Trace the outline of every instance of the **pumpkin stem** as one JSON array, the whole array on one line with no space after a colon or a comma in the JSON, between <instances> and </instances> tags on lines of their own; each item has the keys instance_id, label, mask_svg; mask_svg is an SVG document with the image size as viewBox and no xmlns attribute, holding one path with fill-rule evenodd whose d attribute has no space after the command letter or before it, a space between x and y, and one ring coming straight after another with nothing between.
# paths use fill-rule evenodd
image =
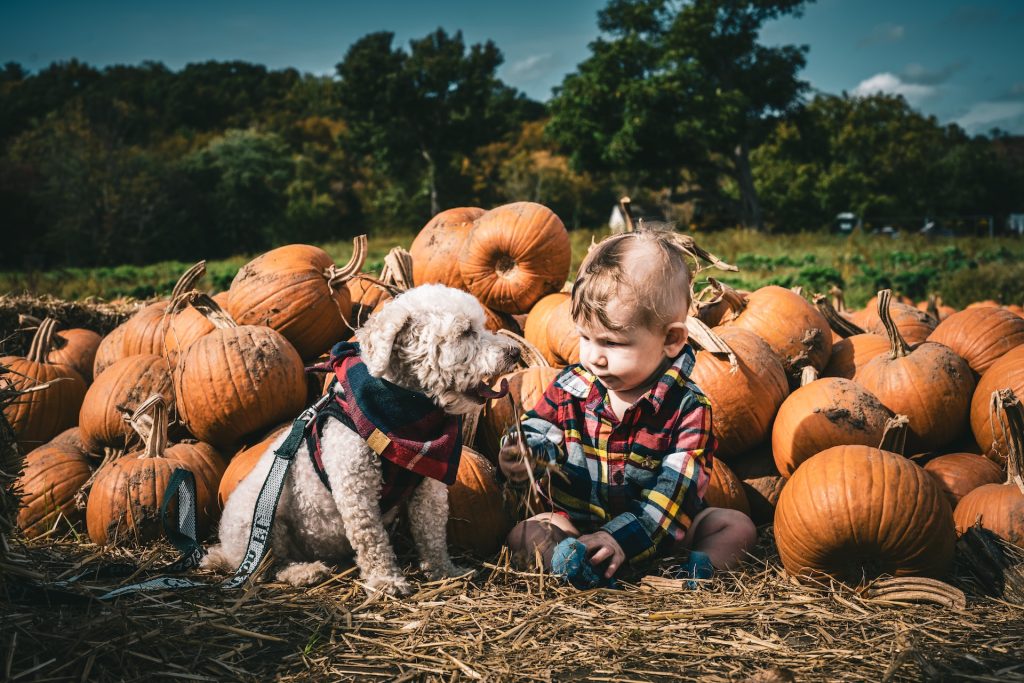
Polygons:
<instances>
[{"instance_id":1,"label":"pumpkin stem","mask_svg":"<svg viewBox=\"0 0 1024 683\"><path fill-rule=\"evenodd\" d=\"M205 275L206 269L206 261L202 260L197 263L184 272L173 288L167 308L167 313L172 313L180 309L184 304L175 309L175 305L183 295L195 288L195 284Z\"/></svg>"},{"instance_id":2,"label":"pumpkin stem","mask_svg":"<svg viewBox=\"0 0 1024 683\"><path fill-rule=\"evenodd\" d=\"M803 297L803 286L801 285L797 285L790 288L792 292L793 292L799 296Z\"/></svg>"},{"instance_id":3,"label":"pumpkin stem","mask_svg":"<svg viewBox=\"0 0 1024 683\"><path fill-rule=\"evenodd\" d=\"M631 210L631 199L627 196L623 196L619 202L620 209L623 215L625 223L625 227L624 232L635 232L635 225Z\"/></svg>"},{"instance_id":4,"label":"pumpkin stem","mask_svg":"<svg viewBox=\"0 0 1024 683\"><path fill-rule=\"evenodd\" d=\"M187 292L184 296L188 303L205 317L218 329L227 329L239 327L233 319L213 298L206 294L198 291Z\"/></svg>"},{"instance_id":5,"label":"pumpkin stem","mask_svg":"<svg viewBox=\"0 0 1024 683\"><path fill-rule=\"evenodd\" d=\"M22 327L24 331L27 331L34 328L38 328L42 321L37 317L27 314L18 314L18 324Z\"/></svg>"},{"instance_id":6,"label":"pumpkin stem","mask_svg":"<svg viewBox=\"0 0 1024 683\"><path fill-rule=\"evenodd\" d=\"M844 291L837 286L832 286L829 291L829 295L831 295L833 306L837 312L843 313L848 310L845 304Z\"/></svg>"},{"instance_id":7,"label":"pumpkin stem","mask_svg":"<svg viewBox=\"0 0 1024 683\"><path fill-rule=\"evenodd\" d=\"M168 445L168 415L165 400L161 394L157 393L152 395L138 406L129 419L132 426L139 432L146 446L138 458L157 458L162 457ZM150 418L147 434L144 428L144 416Z\"/></svg>"},{"instance_id":8,"label":"pumpkin stem","mask_svg":"<svg viewBox=\"0 0 1024 683\"><path fill-rule=\"evenodd\" d=\"M381 272L381 279L392 283L404 292L414 287L412 255L402 247L393 247L385 257L384 262L384 267Z\"/></svg>"},{"instance_id":9,"label":"pumpkin stem","mask_svg":"<svg viewBox=\"0 0 1024 683\"><path fill-rule=\"evenodd\" d=\"M683 234L674 234L674 239L681 249L695 259L699 258L707 262L712 266L724 271L738 272L739 268L723 261L715 255L699 246L692 236ZM698 271L701 270L698 266Z\"/></svg>"},{"instance_id":10,"label":"pumpkin stem","mask_svg":"<svg viewBox=\"0 0 1024 683\"><path fill-rule=\"evenodd\" d=\"M462 416L462 442L464 446L472 447L475 439L483 406L480 407Z\"/></svg>"},{"instance_id":11,"label":"pumpkin stem","mask_svg":"<svg viewBox=\"0 0 1024 683\"><path fill-rule=\"evenodd\" d=\"M730 374L738 370L738 357L728 344L700 319L689 315L685 322L687 329L690 343L705 351L714 355L726 355L730 363Z\"/></svg>"},{"instance_id":12,"label":"pumpkin stem","mask_svg":"<svg viewBox=\"0 0 1024 683\"><path fill-rule=\"evenodd\" d=\"M892 294L892 289L885 289L878 292L878 315L885 329L890 342L890 348L891 358L894 359L908 355L911 349L900 333L893 320L890 311L890 305Z\"/></svg>"},{"instance_id":13,"label":"pumpkin stem","mask_svg":"<svg viewBox=\"0 0 1024 683\"><path fill-rule=\"evenodd\" d=\"M342 285L360 272L365 262L368 246L366 234L357 236L353 240L353 253L348 263L340 268L333 264L326 269L323 274L328 282L328 286L332 291Z\"/></svg>"},{"instance_id":14,"label":"pumpkin stem","mask_svg":"<svg viewBox=\"0 0 1024 683\"><path fill-rule=\"evenodd\" d=\"M825 318L833 332L843 338L865 333L864 329L842 316L824 294L814 294L813 301L817 309Z\"/></svg>"},{"instance_id":15,"label":"pumpkin stem","mask_svg":"<svg viewBox=\"0 0 1024 683\"><path fill-rule=\"evenodd\" d=\"M53 338L57 323L56 319L50 318L46 318L39 326L33 337L29 351L26 357L29 361L36 363L43 364L47 362L47 356L53 345Z\"/></svg>"},{"instance_id":16,"label":"pumpkin stem","mask_svg":"<svg viewBox=\"0 0 1024 683\"><path fill-rule=\"evenodd\" d=\"M995 390L991 395L990 410L990 421L993 415L997 415L1003 442L1006 448L1007 485L1016 485L1024 494L1024 409L1012 389Z\"/></svg>"},{"instance_id":17,"label":"pumpkin stem","mask_svg":"<svg viewBox=\"0 0 1024 683\"><path fill-rule=\"evenodd\" d=\"M940 304L940 298L935 294L933 293L928 296L926 312L931 315L937 322L940 318L938 307Z\"/></svg>"},{"instance_id":18,"label":"pumpkin stem","mask_svg":"<svg viewBox=\"0 0 1024 683\"><path fill-rule=\"evenodd\" d=\"M909 418L905 415L896 415L886 421L879 449L904 456L907 432L909 431Z\"/></svg>"},{"instance_id":19,"label":"pumpkin stem","mask_svg":"<svg viewBox=\"0 0 1024 683\"><path fill-rule=\"evenodd\" d=\"M818 371L811 365L807 365L801 370L800 383L800 387L806 386L818 379Z\"/></svg>"},{"instance_id":20,"label":"pumpkin stem","mask_svg":"<svg viewBox=\"0 0 1024 683\"><path fill-rule=\"evenodd\" d=\"M512 341L519 347L521 352L519 361L519 365L524 368L537 367L550 367L550 364L538 348L525 338L515 333L505 329L499 329L496 334L500 336L506 337Z\"/></svg>"},{"instance_id":21,"label":"pumpkin stem","mask_svg":"<svg viewBox=\"0 0 1024 683\"><path fill-rule=\"evenodd\" d=\"M717 296L727 304L734 318L738 317L746 307L746 302L742 295L734 289L712 277L707 277L709 284L715 291Z\"/></svg>"}]
</instances>

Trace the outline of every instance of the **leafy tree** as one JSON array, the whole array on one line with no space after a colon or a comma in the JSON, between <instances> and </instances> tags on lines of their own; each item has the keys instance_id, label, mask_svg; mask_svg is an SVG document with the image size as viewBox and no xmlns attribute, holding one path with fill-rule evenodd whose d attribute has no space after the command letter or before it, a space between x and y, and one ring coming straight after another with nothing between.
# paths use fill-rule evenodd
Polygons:
<instances>
[{"instance_id":1,"label":"leafy tree","mask_svg":"<svg viewBox=\"0 0 1024 683\"><path fill-rule=\"evenodd\" d=\"M679 201L695 198L727 210L749 226L762 228L763 220L748 156L781 119L797 108L808 85L796 75L805 64L806 46L767 47L758 43L759 30L766 21L801 11L805 0L695 0L682 4L668 0L612 0L598 15L598 26L605 35L590 44L591 56L563 81L550 104L551 120L548 130L551 138L569 152L576 169L613 173L629 188L647 185L685 188L672 198Z\"/></svg>"},{"instance_id":2,"label":"leafy tree","mask_svg":"<svg viewBox=\"0 0 1024 683\"><path fill-rule=\"evenodd\" d=\"M455 203L468 192L460 167L475 149L513 131L530 104L513 89L503 84L494 74L504 58L492 41L467 47L460 32L450 35L440 28L424 38L410 41L409 52L392 46L393 33L384 32L369 34L352 45L338 67L341 112L350 129L344 143L353 154L365 158L370 168L367 180L369 186L377 185L378 204L397 211L401 196L414 197L416 202L408 214L391 218L406 221ZM380 175L398 183L379 183Z\"/></svg>"}]
</instances>

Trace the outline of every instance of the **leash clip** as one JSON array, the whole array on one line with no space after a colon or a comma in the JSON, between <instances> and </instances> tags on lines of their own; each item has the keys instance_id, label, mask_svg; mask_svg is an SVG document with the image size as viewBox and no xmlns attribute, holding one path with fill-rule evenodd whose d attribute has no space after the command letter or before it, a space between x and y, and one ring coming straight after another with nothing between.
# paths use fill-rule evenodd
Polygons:
<instances>
[{"instance_id":1,"label":"leash clip","mask_svg":"<svg viewBox=\"0 0 1024 683\"><path fill-rule=\"evenodd\" d=\"M333 398L329 392L319 398L315 403L308 407L299 415L298 419L303 421L307 427L313 421L324 406Z\"/></svg>"}]
</instances>

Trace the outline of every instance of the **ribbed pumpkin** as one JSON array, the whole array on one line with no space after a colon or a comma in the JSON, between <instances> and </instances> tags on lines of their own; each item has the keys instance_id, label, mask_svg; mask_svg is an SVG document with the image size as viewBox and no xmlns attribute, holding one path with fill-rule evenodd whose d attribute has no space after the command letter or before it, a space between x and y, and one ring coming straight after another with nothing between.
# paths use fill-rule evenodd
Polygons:
<instances>
[{"instance_id":1,"label":"ribbed pumpkin","mask_svg":"<svg viewBox=\"0 0 1024 683\"><path fill-rule=\"evenodd\" d=\"M169 445L167 438L167 412L162 395L156 394L142 404L134 414L136 428L142 429L138 417L147 412L151 417L142 450L130 452L105 464L97 471L89 496L86 512L88 533L93 543L123 545L144 543L161 537L160 507L171 473L180 466L193 472L196 481L197 533L201 538L208 532L217 515L216 492L225 465L214 448L204 443L196 443Z\"/></svg>"},{"instance_id":2,"label":"ribbed pumpkin","mask_svg":"<svg viewBox=\"0 0 1024 683\"><path fill-rule=\"evenodd\" d=\"M552 316L559 305L570 298L569 293L560 291L548 295L539 300L530 310L525 321L523 335L526 340L538 348L550 364L555 365L563 364L554 357L553 352L548 349L548 331Z\"/></svg>"},{"instance_id":3,"label":"ribbed pumpkin","mask_svg":"<svg viewBox=\"0 0 1024 683\"><path fill-rule=\"evenodd\" d=\"M726 460L736 457L768 438L775 415L788 392L787 378L781 362L766 342L752 332L739 327L717 327L713 331L731 352L731 356L720 357L707 350L697 350L695 366L690 377L701 389L712 403L713 428L718 441L717 457Z\"/></svg>"},{"instance_id":4,"label":"ribbed pumpkin","mask_svg":"<svg viewBox=\"0 0 1024 683\"><path fill-rule=\"evenodd\" d=\"M289 423L276 428L262 440L254 445L241 448L231 459L220 481L218 492L218 502L222 510L233 491L237 488L238 484L249 474L269 447L290 427Z\"/></svg>"},{"instance_id":5,"label":"ribbed pumpkin","mask_svg":"<svg viewBox=\"0 0 1024 683\"><path fill-rule=\"evenodd\" d=\"M296 416L304 408L307 387L302 360L296 351L281 334L267 327L251 325L238 325L206 295L196 294L191 297L190 303L204 312L218 329L194 341L183 353L173 375L179 415L191 433L201 440L222 448L232 447L240 438Z\"/></svg>"},{"instance_id":6,"label":"ribbed pumpkin","mask_svg":"<svg viewBox=\"0 0 1024 683\"><path fill-rule=\"evenodd\" d=\"M939 324L929 337L928 341L940 343L950 348L964 359L977 374L982 374L998 359L1014 348L1024 344L1024 319L1005 309L989 307L977 307L955 313Z\"/></svg>"},{"instance_id":7,"label":"ribbed pumpkin","mask_svg":"<svg viewBox=\"0 0 1024 683\"><path fill-rule=\"evenodd\" d=\"M495 386L496 390L504 379L508 382L509 393L500 398L489 399L484 405L476 436L477 449L493 463L498 463L499 441L506 430L515 423L511 401L515 402L515 410L521 415L535 406L548 387L555 379L561 371L556 368L551 368L538 349L521 338L516 338L522 350L520 357L527 367L515 371L499 379Z\"/></svg>"},{"instance_id":8,"label":"ribbed pumpkin","mask_svg":"<svg viewBox=\"0 0 1024 683\"><path fill-rule=\"evenodd\" d=\"M486 306L495 310L511 314L525 313L544 296L560 290L569 274L571 249L567 231L558 216L545 206L530 202L518 202L497 207L480 216L466 238L459 256L459 269L467 291L473 294Z\"/></svg>"},{"instance_id":9,"label":"ribbed pumpkin","mask_svg":"<svg viewBox=\"0 0 1024 683\"><path fill-rule=\"evenodd\" d=\"M840 377L848 379L856 379L856 375L859 369L878 356L890 350L890 344L887 337L871 333L855 335L842 339L834 344L829 361L821 374L824 377Z\"/></svg>"},{"instance_id":10,"label":"ribbed pumpkin","mask_svg":"<svg viewBox=\"0 0 1024 683\"><path fill-rule=\"evenodd\" d=\"M991 365L979 380L971 402L970 415L971 429L982 453L1001 466L1005 464L1006 456L1006 447L998 429L998 423L993 424L990 411L992 393L1000 389L1011 389L1017 396L1024 395L1024 346L1018 346L1005 354Z\"/></svg>"},{"instance_id":11,"label":"ribbed pumpkin","mask_svg":"<svg viewBox=\"0 0 1024 683\"><path fill-rule=\"evenodd\" d=\"M447 538L450 545L463 548L480 557L487 557L494 554L502 545L513 524L505 510L501 490L496 481L494 465L480 454L465 446L462 453L456 482L449 487L449 516L447 526Z\"/></svg>"},{"instance_id":12,"label":"ribbed pumpkin","mask_svg":"<svg viewBox=\"0 0 1024 683\"><path fill-rule=\"evenodd\" d=\"M571 315L572 307L571 299L567 298L553 308L548 319L546 344L541 349L545 356L553 365L562 366L579 363L579 334L576 324Z\"/></svg>"},{"instance_id":13,"label":"ribbed pumpkin","mask_svg":"<svg viewBox=\"0 0 1024 683\"><path fill-rule=\"evenodd\" d=\"M781 405L772 428L772 451L779 474L788 478L810 457L833 446L858 444L875 447L880 443L887 421L894 414L871 393L851 380L840 378L824 378L812 381L794 391Z\"/></svg>"},{"instance_id":14,"label":"ribbed pumpkin","mask_svg":"<svg viewBox=\"0 0 1024 683\"><path fill-rule=\"evenodd\" d=\"M163 355L166 333L174 312L183 304L183 295L192 290L205 273L205 261L201 261L185 271L174 286L170 298L152 303L138 310L133 316L116 328L102 340L96 354L93 369L93 378L97 377L109 366L120 359L134 355L147 354Z\"/></svg>"},{"instance_id":15,"label":"ribbed pumpkin","mask_svg":"<svg viewBox=\"0 0 1024 683\"><path fill-rule=\"evenodd\" d=\"M80 489L88 480L92 473L88 456L79 448L72 444L51 442L32 450L25 458L24 470L16 485L21 489L21 503L23 507L18 511L17 524L28 538L36 537L50 530L62 518L65 524L74 527L80 526L85 518L84 511L77 504L76 497Z\"/></svg>"},{"instance_id":16,"label":"ribbed pumpkin","mask_svg":"<svg viewBox=\"0 0 1024 683\"><path fill-rule=\"evenodd\" d=\"M241 325L263 325L274 329L287 339L303 359L311 359L326 351L336 342L348 337L347 320L350 316L351 302L346 282L361 270L366 254L366 235L354 239L353 255L348 264L341 268L336 267L329 255L318 247L301 244L287 245L264 253L241 268L232 281L228 298L228 312Z\"/></svg>"},{"instance_id":17,"label":"ribbed pumpkin","mask_svg":"<svg viewBox=\"0 0 1024 683\"><path fill-rule=\"evenodd\" d=\"M458 264L463 245L476 220L485 213L485 209L474 207L460 207L446 210L436 215L420 230L409 249L412 256L415 281L420 284L436 283L459 289L466 289Z\"/></svg>"},{"instance_id":18,"label":"ribbed pumpkin","mask_svg":"<svg viewBox=\"0 0 1024 683\"><path fill-rule=\"evenodd\" d=\"M80 436L88 449L98 453L106 446L121 448L126 447L126 437L135 434L124 419L125 414L131 414L154 393L162 395L168 404L174 405L175 397L171 373L164 358L158 355L148 354L127 357L115 362L100 375L86 393L78 418Z\"/></svg>"},{"instance_id":19,"label":"ribbed pumpkin","mask_svg":"<svg viewBox=\"0 0 1024 683\"><path fill-rule=\"evenodd\" d=\"M913 347L907 344L888 315L891 291L884 290L878 294L879 314L887 330L890 343L890 352L875 358L860 369L856 380L893 412L907 416L909 420L908 448L911 452L934 451L958 438L966 429L971 397L975 387L974 377L967 363L947 347L933 342L923 342Z\"/></svg>"},{"instance_id":20,"label":"ribbed pumpkin","mask_svg":"<svg viewBox=\"0 0 1024 683\"><path fill-rule=\"evenodd\" d=\"M704 498L704 502L711 507L731 509L750 515L751 509L741 481L731 469L722 460L716 460L712 467L710 480Z\"/></svg>"},{"instance_id":21,"label":"ribbed pumpkin","mask_svg":"<svg viewBox=\"0 0 1024 683\"><path fill-rule=\"evenodd\" d=\"M992 461L978 454L966 453L951 453L934 458L924 465L924 469L932 475L949 500L952 510L966 494L982 485L1002 483L1004 477L1002 469Z\"/></svg>"},{"instance_id":22,"label":"ribbed pumpkin","mask_svg":"<svg viewBox=\"0 0 1024 683\"><path fill-rule=\"evenodd\" d=\"M793 385L798 384L800 371L805 365L810 365L820 372L828 362L832 348L832 334L827 322L818 310L801 296L788 289L773 285L760 288L753 292L744 300L727 287L722 286L723 294L730 307L730 312L725 316L723 325L747 330L756 334L765 340L781 361Z\"/></svg>"},{"instance_id":23,"label":"ribbed pumpkin","mask_svg":"<svg viewBox=\"0 0 1024 683\"><path fill-rule=\"evenodd\" d=\"M991 401L1001 429L1007 434L1007 476L1004 484L993 483L985 484L967 493L956 506L953 515L957 531L962 533L976 523L1012 544L1024 548L1024 410L1013 391L1005 389L991 394Z\"/></svg>"},{"instance_id":24,"label":"ribbed pumpkin","mask_svg":"<svg viewBox=\"0 0 1024 683\"><path fill-rule=\"evenodd\" d=\"M14 391L27 392L3 408L3 412L15 434L17 441L23 452L30 450L46 442L64 430L76 424L79 410L86 392L86 382L79 373L69 366L48 362L47 357L51 349L56 321L48 318L41 323L34 336L27 357L12 356L0 357L0 364L10 371L4 376L11 384Z\"/></svg>"},{"instance_id":25,"label":"ribbed pumpkin","mask_svg":"<svg viewBox=\"0 0 1024 683\"><path fill-rule=\"evenodd\" d=\"M91 330L82 328L71 328L57 331L53 337L52 346L47 356L47 362L55 364L61 364L69 366L76 370L88 384L92 379L92 371L96 352L102 339L101 335ZM37 327L42 321L27 315L19 315L19 323Z\"/></svg>"},{"instance_id":26,"label":"ribbed pumpkin","mask_svg":"<svg viewBox=\"0 0 1024 683\"><path fill-rule=\"evenodd\" d=\"M775 539L784 567L792 575L827 575L854 584L882 575L944 577L951 568L956 538L948 504L941 490L928 473L903 456L867 446L835 446L805 461L782 489L775 512Z\"/></svg>"},{"instance_id":27,"label":"ribbed pumpkin","mask_svg":"<svg viewBox=\"0 0 1024 683\"><path fill-rule=\"evenodd\" d=\"M907 343L913 345L927 340L939 322L927 313L905 303L891 301L889 307L890 315L896 327ZM882 335L886 334L885 326L879 316L877 307L866 309L862 319L862 326L867 332Z\"/></svg>"}]
</instances>

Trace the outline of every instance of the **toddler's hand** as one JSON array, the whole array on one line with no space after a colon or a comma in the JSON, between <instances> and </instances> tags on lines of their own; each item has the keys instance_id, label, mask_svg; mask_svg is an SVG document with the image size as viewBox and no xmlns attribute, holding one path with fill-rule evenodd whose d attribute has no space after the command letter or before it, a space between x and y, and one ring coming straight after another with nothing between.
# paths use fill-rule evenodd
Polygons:
<instances>
[{"instance_id":1,"label":"toddler's hand","mask_svg":"<svg viewBox=\"0 0 1024 683\"><path fill-rule=\"evenodd\" d=\"M523 459L522 451L517 439L513 437L506 440L506 444L501 447L498 457L498 463L502 473L512 484L521 484L529 480L529 468L533 466L530 458Z\"/></svg>"},{"instance_id":2,"label":"toddler's hand","mask_svg":"<svg viewBox=\"0 0 1024 683\"><path fill-rule=\"evenodd\" d=\"M580 536L578 540L586 546L591 565L597 566L608 560L607 568L604 574L604 578L608 579L612 578L618 569L625 563L626 557L622 548L610 533L602 530L594 533Z\"/></svg>"}]
</instances>

